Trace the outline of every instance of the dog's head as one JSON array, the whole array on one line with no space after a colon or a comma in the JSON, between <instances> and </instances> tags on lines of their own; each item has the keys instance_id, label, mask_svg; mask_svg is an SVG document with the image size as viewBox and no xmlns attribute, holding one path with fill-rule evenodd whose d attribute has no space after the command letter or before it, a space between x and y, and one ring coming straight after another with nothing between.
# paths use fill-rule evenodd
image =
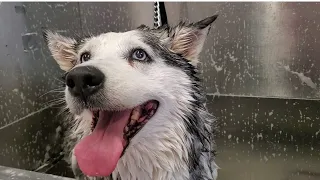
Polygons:
<instances>
[{"instance_id":1,"label":"dog's head","mask_svg":"<svg viewBox=\"0 0 320 180\"><path fill-rule=\"evenodd\" d=\"M196 23L190 24L181 23L174 27L162 27L158 29L153 29L143 26L131 31L119 33L112 32L78 40L60 35L50 31L45 31L45 36L50 51L62 70L66 71L65 80L66 84L65 95L67 106L71 113L83 117L80 121L88 121L91 126L81 127L91 129L92 133L81 140L74 149L75 155L80 168L88 176L108 176L113 172L120 158L130 152L130 148L161 148L166 145L160 143L160 137L174 142L171 137L179 136L181 140L181 154L184 150L184 132L186 128L183 124L186 119L183 115L191 112L191 103L197 100L195 89L198 85L194 69L198 60L198 56L201 51L212 22L218 17L212 16Z\"/></svg>"}]
</instances>

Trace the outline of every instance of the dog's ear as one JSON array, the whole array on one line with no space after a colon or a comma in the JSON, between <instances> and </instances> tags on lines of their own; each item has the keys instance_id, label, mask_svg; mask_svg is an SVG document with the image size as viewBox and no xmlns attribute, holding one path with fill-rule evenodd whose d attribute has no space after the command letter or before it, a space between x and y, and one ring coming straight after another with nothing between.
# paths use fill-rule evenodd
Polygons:
<instances>
[{"instance_id":1,"label":"dog's ear","mask_svg":"<svg viewBox=\"0 0 320 180\"><path fill-rule=\"evenodd\" d=\"M167 43L169 49L174 52L181 55L188 60L194 65L197 65L198 61L198 57L200 53L202 50L205 40L209 32L212 23L217 19L218 15L214 15L214 16L209 17L202 20L196 23L189 24L181 23L175 27L170 29L168 33L169 41L165 43Z\"/></svg>"},{"instance_id":2,"label":"dog's ear","mask_svg":"<svg viewBox=\"0 0 320 180\"><path fill-rule=\"evenodd\" d=\"M51 53L53 57L59 65L62 70L67 71L71 69L74 65L77 59L77 55L76 53L75 46L78 42L76 40L71 38L65 37L57 33L47 30L43 30L43 36Z\"/></svg>"}]
</instances>

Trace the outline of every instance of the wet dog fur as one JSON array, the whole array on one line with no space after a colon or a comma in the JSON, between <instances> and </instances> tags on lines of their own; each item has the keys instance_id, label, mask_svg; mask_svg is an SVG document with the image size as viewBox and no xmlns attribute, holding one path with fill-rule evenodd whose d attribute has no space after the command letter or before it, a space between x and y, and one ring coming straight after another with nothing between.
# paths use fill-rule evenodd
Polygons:
<instances>
[{"instance_id":1,"label":"wet dog fur","mask_svg":"<svg viewBox=\"0 0 320 180\"><path fill-rule=\"evenodd\" d=\"M209 114L205 106L205 96L202 91L197 69L198 58L212 23L216 20L217 16L215 15L195 23L180 23L173 27L165 26L155 29L143 25L131 31L115 33L111 32L80 39L66 37L52 31L46 30L44 36L51 54L62 70L69 72L76 68L89 66L99 69L107 78L101 90L84 103L81 99L74 97L66 86L65 93L65 98L68 110L73 115L72 119L67 121L69 129L65 147L70 153L69 161L77 179L101 179L142 180L146 179L161 180L216 180L218 166L215 163L215 146L214 135L216 131L215 126L215 118ZM155 99L160 103L156 114L148 122L130 141L125 153L119 160L115 169L109 177L88 177L82 173L78 166L73 150L74 146L83 138L89 135L92 118L89 108L96 108L114 110L121 110L133 107L151 99ZM133 49L142 49L149 57L145 60L138 60L131 58ZM81 55L86 52L90 52L89 60L81 62Z\"/></svg>"}]
</instances>

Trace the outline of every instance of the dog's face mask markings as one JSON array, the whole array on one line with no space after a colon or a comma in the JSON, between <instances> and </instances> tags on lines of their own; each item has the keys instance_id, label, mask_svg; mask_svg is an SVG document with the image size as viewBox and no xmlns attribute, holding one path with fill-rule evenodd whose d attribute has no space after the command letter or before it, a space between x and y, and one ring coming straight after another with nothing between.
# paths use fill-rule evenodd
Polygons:
<instances>
[{"instance_id":1,"label":"dog's face mask markings","mask_svg":"<svg viewBox=\"0 0 320 180\"><path fill-rule=\"evenodd\" d=\"M67 107L72 114L80 117L76 131L82 132L83 138L75 145L74 152L77 162L82 172L88 176L94 176L105 177L117 171L119 176L124 176L119 164L127 165L124 159L129 159L137 146L145 147L147 151L150 144L155 143L163 151L173 151L172 147L164 148L165 144L160 145L162 141L169 140L175 142L181 146L180 159L189 159L181 154L190 154L192 143L190 139L185 139L186 133L202 135L194 132L188 132L190 124L194 117L200 117L198 110L202 110L201 100L197 97L200 93L195 67L211 24L218 16L213 16L193 24L180 24L174 28L166 27L151 29L145 26L123 33L107 33L77 41L50 31L45 31L45 37L50 51L62 70L66 71L65 81L67 86L65 92ZM206 120L198 119L200 125L199 130L207 130ZM82 114L89 113L90 119ZM171 138L170 133L178 135ZM151 138L155 142L150 142Z\"/></svg>"}]
</instances>

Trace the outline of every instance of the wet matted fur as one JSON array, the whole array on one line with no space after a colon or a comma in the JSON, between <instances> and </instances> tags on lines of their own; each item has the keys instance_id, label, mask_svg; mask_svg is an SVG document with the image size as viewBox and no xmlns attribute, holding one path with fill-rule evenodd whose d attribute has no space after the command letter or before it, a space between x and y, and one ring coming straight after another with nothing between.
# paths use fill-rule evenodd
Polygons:
<instances>
[{"instance_id":1,"label":"wet matted fur","mask_svg":"<svg viewBox=\"0 0 320 180\"><path fill-rule=\"evenodd\" d=\"M73 95L68 85L65 90L65 98L68 110L74 117L66 122L69 129L65 147L70 153L70 163L77 179L103 179L140 180L148 179L159 180L216 180L218 166L215 163L215 148L214 135L216 131L215 126L215 118L209 114L205 106L205 96L202 91L197 69L198 58L212 23L218 17L215 15L193 24L180 23L176 26L170 27L166 25L157 29L152 29L143 25L131 31L115 33L111 32L80 39L65 37L57 33L46 30L44 35L50 51L62 70L66 71L66 76L71 72L82 67L94 68L103 74L105 79L99 91L84 98ZM92 133L93 110L121 111L133 108L151 99L160 102L156 112L128 143L111 174L107 177L88 177L80 170L77 159L74 153L74 147L84 138Z\"/></svg>"}]
</instances>

